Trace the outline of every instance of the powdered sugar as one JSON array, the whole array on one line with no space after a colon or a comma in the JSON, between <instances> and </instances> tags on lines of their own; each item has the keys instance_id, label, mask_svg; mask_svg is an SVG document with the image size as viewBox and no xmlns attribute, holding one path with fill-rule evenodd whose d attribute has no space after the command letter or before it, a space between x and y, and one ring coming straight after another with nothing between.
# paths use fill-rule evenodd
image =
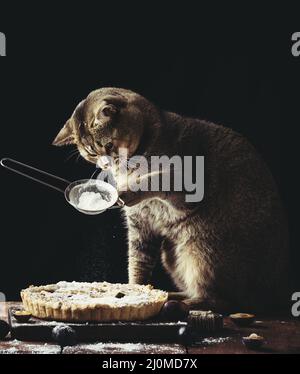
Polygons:
<instances>
[{"instance_id":1,"label":"powdered sugar","mask_svg":"<svg viewBox=\"0 0 300 374\"><path fill-rule=\"evenodd\" d=\"M15 340L5 342L1 344L0 353L1 354L59 354L60 352L60 348L58 345L50 344L44 343L46 344L38 344L30 343L26 342L26 343L15 339Z\"/></svg>"},{"instance_id":2,"label":"powdered sugar","mask_svg":"<svg viewBox=\"0 0 300 374\"><path fill-rule=\"evenodd\" d=\"M145 294L137 295L127 295L120 299L113 296L93 297L91 298L84 294L78 294L72 295L68 298L68 303L72 302L76 302L76 304L87 305L92 304L96 305L121 306L129 306L133 305L146 304L151 302L149 295Z\"/></svg>"},{"instance_id":3,"label":"powdered sugar","mask_svg":"<svg viewBox=\"0 0 300 374\"><path fill-rule=\"evenodd\" d=\"M164 353L176 354L185 353L185 351L183 347L177 344L160 344L159 346L154 344L132 343L96 343L92 344L81 344L74 347L66 347L62 353L69 354L79 354L83 353L96 354L100 354L107 353L105 354L132 353L141 353L145 354Z\"/></svg>"},{"instance_id":4,"label":"powdered sugar","mask_svg":"<svg viewBox=\"0 0 300 374\"><path fill-rule=\"evenodd\" d=\"M103 198L101 194L97 192L90 191L86 191L81 194L79 198L79 202L78 203L77 208L88 211L99 211L107 209L111 204L105 200Z\"/></svg>"},{"instance_id":5,"label":"powdered sugar","mask_svg":"<svg viewBox=\"0 0 300 374\"><path fill-rule=\"evenodd\" d=\"M109 354L128 353L145 353L143 354L165 353L176 354L185 353L184 349L181 345L175 344L161 344L159 345L143 343L107 343L97 342L99 343L87 344L79 344L73 347L66 347L62 350L64 354L80 354L84 353L93 354L101 354L105 353ZM15 340L11 341L8 341L1 345L0 354L57 354L61 353L61 349L57 345L51 344L36 344Z\"/></svg>"},{"instance_id":6,"label":"powdered sugar","mask_svg":"<svg viewBox=\"0 0 300 374\"><path fill-rule=\"evenodd\" d=\"M223 343L230 340L230 338L228 337L220 337L216 338L212 337L208 337L203 339L198 343L206 345L218 344Z\"/></svg>"}]
</instances>

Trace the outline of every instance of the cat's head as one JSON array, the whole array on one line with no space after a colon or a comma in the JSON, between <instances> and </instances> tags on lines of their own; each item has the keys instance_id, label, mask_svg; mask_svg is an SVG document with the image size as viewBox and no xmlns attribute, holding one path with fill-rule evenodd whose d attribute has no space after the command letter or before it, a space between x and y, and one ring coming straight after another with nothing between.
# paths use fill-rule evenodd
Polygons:
<instances>
[{"instance_id":1,"label":"cat's head","mask_svg":"<svg viewBox=\"0 0 300 374\"><path fill-rule=\"evenodd\" d=\"M59 146L71 144L75 144L82 156L87 160L93 163L97 163L100 157L107 155L113 157L117 157L119 148L125 148L129 158L135 153L139 145L145 126L145 99L139 95L129 90L114 88L101 88L90 93L87 98L80 102L77 106L71 117L60 131L53 142L53 144Z\"/></svg>"}]
</instances>

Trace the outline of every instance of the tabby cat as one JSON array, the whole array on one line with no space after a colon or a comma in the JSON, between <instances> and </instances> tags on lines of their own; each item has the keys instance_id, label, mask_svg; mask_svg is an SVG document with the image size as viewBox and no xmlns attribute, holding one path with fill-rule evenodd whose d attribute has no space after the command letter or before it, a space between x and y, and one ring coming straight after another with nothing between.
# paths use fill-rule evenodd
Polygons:
<instances>
[{"instance_id":1,"label":"tabby cat","mask_svg":"<svg viewBox=\"0 0 300 374\"><path fill-rule=\"evenodd\" d=\"M185 191L120 191L120 195L126 204L124 208L128 226L129 258L129 283L145 284L151 281L151 273L159 257L176 286L190 298L198 299L199 307L217 310L255 311L279 308L287 298L286 294L288 279L288 233L286 219L276 186L269 170L254 148L244 137L230 129L219 125L161 110L137 93L122 88L102 88L92 92L79 104L54 141L53 145L75 144L83 158L96 164L100 156L109 155L115 160L111 168L117 171L119 147L127 148L129 158L134 155L205 156L205 191L203 200L198 202L186 202Z\"/></svg>"}]
</instances>

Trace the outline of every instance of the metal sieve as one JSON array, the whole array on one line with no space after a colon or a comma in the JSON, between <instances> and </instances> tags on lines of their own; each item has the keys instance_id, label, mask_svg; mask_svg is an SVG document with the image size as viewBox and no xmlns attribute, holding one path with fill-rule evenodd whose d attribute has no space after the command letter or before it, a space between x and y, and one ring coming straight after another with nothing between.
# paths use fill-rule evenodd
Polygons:
<instances>
[{"instance_id":1,"label":"metal sieve","mask_svg":"<svg viewBox=\"0 0 300 374\"><path fill-rule=\"evenodd\" d=\"M96 215L102 213L108 209L113 209L122 207L126 204L118 195L117 189L112 185L104 181L95 179L84 179L71 182L65 179L28 165L9 158L3 158L0 162L1 166L34 181L56 190L64 194L66 201L76 209L82 213L89 215ZM85 192L92 192L99 193L108 206L103 209L99 210L86 210L78 207L80 195ZM47 177L59 182L67 185L67 187L63 189L51 183L44 181L39 178L28 174L29 170L34 172L38 175ZM28 171L27 172L19 170L17 167L20 167Z\"/></svg>"}]
</instances>

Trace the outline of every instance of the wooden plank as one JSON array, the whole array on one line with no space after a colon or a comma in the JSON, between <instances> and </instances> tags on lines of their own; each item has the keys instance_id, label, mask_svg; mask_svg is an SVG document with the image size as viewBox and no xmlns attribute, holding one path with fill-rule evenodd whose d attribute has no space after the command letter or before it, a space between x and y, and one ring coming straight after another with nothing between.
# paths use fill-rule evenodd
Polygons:
<instances>
[{"instance_id":1,"label":"wooden plank","mask_svg":"<svg viewBox=\"0 0 300 374\"><path fill-rule=\"evenodd\" d=\"M33 318L27 323L18 323L12 314L13 308L9 308L9 322L11 326L11 332L12 338L27 341L52 341L52 329L58 325L67 325L72 327L76 332L78 341L96 341L100 340L103 342L107 341L128 342L129 337L131 342L176 342L178 338L178 332L179 328L187 325L187 322L161 322L155 321L129 322L94 323L67 323L52 321L47 321Z\"/></svg>"},{"instance_id":2,"label":"wooden plank","mask_svg":"<svg viewBox=\"0 0 300 374\"><path fill-rule=\"evenodd\" d=\"M183 346L176 344L156 344L134 343L101 343L87 344L82 344L71 347L65 347L62 354L127 354L186 354L186 350Z\"/></svg>"}]
</instances>

